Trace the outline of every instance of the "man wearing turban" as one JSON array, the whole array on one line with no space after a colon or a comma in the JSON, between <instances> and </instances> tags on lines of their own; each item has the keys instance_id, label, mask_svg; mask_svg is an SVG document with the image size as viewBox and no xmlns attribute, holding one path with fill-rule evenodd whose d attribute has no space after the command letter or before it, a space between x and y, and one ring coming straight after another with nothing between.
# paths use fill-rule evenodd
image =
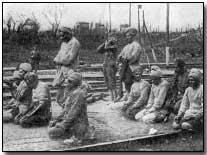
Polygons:
<instances>
[{"instance_id":1,"label":"man wearing turban","mask_svg":"<svg viewBox=\"0 0 207 155\"><path fill-rule=\"evenodd\" d=\"M58 53L54 59L54 62L57 66L57 74L53 82L53 86L56 87L58 87L58 93L57 97L59 96L61 95L58 95L63 93L63 90L61 86L61 83L64 78L64 75L70 70L75 70L78 66L79 60L80 44L78 40L74 37L71 29L66 27L62 27L59 32L60 34L60 40L62 41L60 49ZM59 100L58 98L56 99Z\"/></svg>"},{"instance_id":2,"label":"man wearing turban","mask_svg":"<svg viewBox=\"0 0 207 155\"><path fill-rule=\"evenodd\" d=\"M151 70L150 75L152 81L152 85L150 94L147 105L144 110L141 111L136 114L135 117L136 120L140 120L147 123L155 123L160 122L164 120L167 114L167 111L163 108L165 103L166 97L167 92L169 87L169 83L166 80L162 79L162 73L161 69L157 66L152 66Z\"/></svg>"},{"instance_id":3,"label":"man wearing turban","mask_svg":"<svg viewBox=\"0 0 207 155\"><path fill-rule=\"evenodd\" d=\"M139 65L141 55L143 50L142 49L141 45L135 40L135 36L137 35L137 30L134 28L128 28L126 31L126 38L128 43L122 50L118 57L118 61L121 65L120 74L120 80L121 84L120 87L118 100L119 99L122 97L123 93L122 86L122 82L124 82L126 91L127 93L125 97L122 99L126 100L128 95L130 91L131 86L133 83L133 77L132 73L134 68Z\"/></svg>"},{"instance_id":4,"label":"man wearing turban","mask_svg":"<svg viewBox=\"0 0 207 155\"><path fill-rule=\"evenodd\" d=\"M65 77L64 83L65 89L66 89L68 93L67 97L64 102L64 108L61 114L54 120L50 122L48 130L49 136L49 137L53 139L58 138L69 138L73 136L74 136L79 139L83 138L87 131L89 126L88 118L87 114L86 93L86 92L81 89L82 79L82 77L80 73L76 72L72 72Z\"/></svg>"},{"instance_id":5,"label":"man wearing turban","mask_svg":"<svg viewBox=\"0 0 207 155\"><path fill-rule=\"evenodd\" d=\"M14 72L13 75L13 77L12 78L7 80L8 79L4 79L3 82L7 85L8 85L9 88L12 95L14 95L15 92L17 88L20 83L24 78L25 74L32 71L32 67L31 64L27 63L21 63Z\"/></svg>"},{"instance_id":6,"label":"man wearing turban","mask_svg":"<svg viewBox=\"0 0 207 155\"><path fill-rule=\"evenodd\" d=\"M143 68L141 66L137 66L133 72L134 78L134 82L131 88L129 96L127 101L125 101L124 106L123 105L122 109L128 118L129 117L131 119L135 119L135 114L142 110L147 103L147 102L149 95L150 89L150 85L147 81L140 79L142 78Z\"/></svg>"},{"instance_id":7,"label":"man wearing turban","mask_svg":"<svg viewBox=\"0 0 207 155\"><path fill-rule=\"evenodd\" d=\"M22 118L19 119L19 124L23 127L41 126L46 125L48 124L52 116L51 107L51 98L49 86L44 82L38 80L38 75L32 72L28 74L26 74L25 79L29 85L30 88L32 88L32 100L29 104L28 102L28 109L25 113Z\"/></svg>"},{"instance_id":8,"label":"man wearing turban","mask_svg":"<svg viewBox=\"0 0 207 155\"><path fill-rule=\"evenodd\" d=\"M202 126L203 120L203 85L201 82L202 74L199 69L193 68L190 72L188 78L189 76L189 86L185 91L180 107L180 108L173 124L173 127L176 129L180 128L188 130L193 130L197 129Z\"/></svg>"}]
</instances>

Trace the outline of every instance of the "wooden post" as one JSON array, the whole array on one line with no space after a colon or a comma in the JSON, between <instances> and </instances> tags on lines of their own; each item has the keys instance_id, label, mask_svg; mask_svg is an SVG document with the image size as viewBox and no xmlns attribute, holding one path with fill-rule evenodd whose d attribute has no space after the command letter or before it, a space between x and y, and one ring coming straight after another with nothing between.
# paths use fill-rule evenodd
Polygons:
<instances>
[{"instance_id":1,"label":"wooden post","mask_svg":"<svg viewBox=\"0 0 207 155\"><path fill-rule=\"evenodd\" d=\"M109 32L111 32L111 7L109 2L109 23L110 25Z\"/></svg>"},{"instance_id":2,"label":"wooden post","mask_svg":"<svg viewBox=\"0 0 207 155\"><path fill-rule=\"evenodd\" d=\"M139 44L141 42L141 38L140 25L140 21L139 8L140 10L142 6L140 5L138 5L138 30L139 40Z\"/></svg>"},{"instance_id":3,"label":"wooden post","mask_svg":"<svg viewBox=\"0 0 207 155\"><path fill-rule=\"evenodd\" d=\"M130 2L129 9L129 28L131 25L131 4Z\"/></svg>"},{"instance_id":4,"label":"wooden post","mask_svg":"<svg viewBox=\"0 0 207 155\"><path fill-rule=\"evenodd\" d=\"M145 29L147 35L150 42L151 49L154 61L155 61L156 64L157 62L157 57L156 57L152 43L151 37L150 36L145 22L144 11L143 9L143 26Z\"/></svg>"},{"instance_id":5,"label":"wooden post","mask_svg":"<svg viewBox=\"0 0 207 155\"><path fill-rule=\"evenodd\" d=\"M167 39L166 44L166 64L168 67L169 63L169 56L170 58L169 51L169 3L167 3L167 14L166 19L167 23L166 24L167 38L165 39Z\"/></svg>"}]
</instances>

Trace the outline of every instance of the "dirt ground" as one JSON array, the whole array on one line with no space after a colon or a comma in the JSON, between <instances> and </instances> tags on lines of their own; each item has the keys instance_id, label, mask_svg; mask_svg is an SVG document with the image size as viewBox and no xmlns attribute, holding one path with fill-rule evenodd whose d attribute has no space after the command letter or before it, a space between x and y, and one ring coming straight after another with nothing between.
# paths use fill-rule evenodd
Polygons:
<instances>
[{"instance_id":1,"label":"dirt ground","mask_svg":"<svg viewBox=\"0 0 207 155\"><path fill-rule=\"evenodd\" d=\"M92 141L83 142L84 145L90 144L94 144L104 142L108 142L118 140L122 140L136 137L140 137L148 135L150 129L153 128L157 130L157 134L168 133L173 133L174 131L171 126L172 120L164 124L146 124L139 122L129 120L123 116L123 115L120 111L119 106L114 108L114 107L108 104L111 102L98 101L98 102L88 105L88 115L90 126L95 126L95 139ZM4 122L3 127L3 151L30 151L53 150L61 150L66 149L72 147L67 145L63 143L63 140L50 140L47 133L47 127L32 128L26 129L21 128L20 126L9 123L5 124ZM158 144L147 145L142 149L159 149L163 150L168 149L163 146L160 142L160 146L155 146ZM61 109L57 104L53 104L53 117L56 117L61 110ZM140 151L137 147L132 145L129 149L130 151L135 150ZM178 143L176 138L173 142L168 141L172 146ZM202 148L200 147L195 147L196 151ZM199 137L198 140L203 141ZM188 148L194 150L192 147ZM201 142L195 144L201 144Z\"/></svg>"}]
</instances>

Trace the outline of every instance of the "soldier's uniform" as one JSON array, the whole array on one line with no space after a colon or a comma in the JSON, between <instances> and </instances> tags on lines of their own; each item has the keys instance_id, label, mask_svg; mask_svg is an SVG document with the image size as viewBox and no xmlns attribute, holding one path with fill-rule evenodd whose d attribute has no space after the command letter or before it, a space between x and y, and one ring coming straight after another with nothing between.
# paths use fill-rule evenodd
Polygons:
<instances>
[{"instance_id":1,"label":"soldier's uniform","mask_svg":"<svg viewBox=\"0 0 207 155\"><path fill-rule=\"evenodd\" d=\"M18 86L14 96L14 100L13 100L12 104L8 105L5 107L4 106L3 117L3 121L6 122L14 121L17 124L19 124L19 121L22 117L27 111L29 108L30 104L32 100L32 88L28 87L28 84L23 80L24 81L20 82L19 86Z\"/></svg>"},{"instance_id":2,"label":"soldier's uniform","mask_svg":"<svg viewBox=\"0 0 207 155\"><path fill-rule=\"evenodd\" d=\"M188 87L185 91L184 95L182 99L181 105L177 116L180 116L181 120L179 120L175 123L181 124L183 129L197 129L203 125L203 84L200 83L198 88L196 89L191 88L193 87ZM189 77L194 77L192 78L200 79L202 75L200 71L197 69L191 69L190 74L189 72ZM175 127L176 125L173 127Z\"/></svg>"},{"instance_id":3,"label":"soldier's uniform","mask_svg":"<svg viewBox=\"0 0 207 155\"><path fill-rule=\"evenodd\" d=\"M152 84L150 95L148 101L146 108L136 114L135 117L136 120L140 120L147 123L154 123L163 121L168 113L168 111L164 109L165 99L166 101L166 95L169 87L169 83L166 80L162 79L161 80L161 81L158 85ZM150 76L156 76L161 78L162 75L162 73L160 69L156 70L152 70L150 74ZM153 109L151 112L150 109Z\"/></svg>"},{"instance_id":4,"label":"soldier's uniform","mask_svg":"<svg viewBox=\"0 0 207 155\"><path fill-rule=\"evenodd\" d=\"M105 83L107 87L111 92L112 90L111 94L112 100L115 100L116 98L116 71L117 73L116 58L117 51L116 38L114 37L109 37L109 41L107 41L99 46L97 49L98 52L103 53L105 54L103 66L103 70Z\"/></svg>"},{"instance_id":5,"label":"soldier's uniform","mask_svg":"<svg viewBox=\"0 0 207 155\"><path fill-rule=\"evenodd\" d=\"M20 120L20 122L21 126L26 127L36 126L40 126L48 124L51 119L52 115L51 108L51 99L49 86L46 83L39 81L35 89L33 89L32 94L33 92L32 99L32 105L29 110Z\"/></svg>"},{"instance_id":6,"label":"soldier's uniform","mask_svg":"<svg viewBox=\"0 0 207 155\"><path fill-rule=\"evenodd\" d=\"M41 55L40 55L39 51L36 50L36 47L33 51L32 49L30 60L32 67L33 70L37 71L39 68L39 64L41 59Z\"/></svg>"},{"instance_id":7,"label":"soldier's uniform","mask_svg":"<svg viewBox=\"0 0 207 155\"><path fill-rule=\"evenodd\" d=\"M169 89L167 96L167 100L165 106L169 111L170 112L174 112L172 113L177 114L180 107L181 102L185 91L188 86L188 77L189 73L187 69L185 68L185 64L183 60L179 60L178 62L180 62L177 67L181 67L180 66L184 68L182 72L183 73L178 72L176 68L173 79L172 84Z\"/></svg>"},{"instance_id":8,"label":"soldier's uniform","mask_svg":"<svg viewBox=\"0 0 207 155\"><path fill-rule=\"evenodd\" d=\"M142 110L147 103L147 102L149 95L150 89L150 85L147 81L143 80L139 80L141 81L135 81L132 86L130 92L128 99L125 103L123 108L121 109L125 112L126 116L132 119L135 119L135 115L141 110Z\"/></svg>"},{"instance_id":9,"label":"soldier's uniform","mask_svg":"<svg viewBox=\"0 0 207 155\"><path fill-rule=\"evenodd\" d=\"M131 86L133 83L133 75L132 73L135 67L139 65L141 55L143 50L142 50L141 46L138 42L134 40L133 42L126 45L121 52L118 57L118 61L121 63L120 76L120 81L125 83L125 88L128 94L130 91ZM132 28L129 28L126 32L126 33L130 33L134 35L135 36L137 32L136 29ZM119 95L122 96L122 85L121 83L119 90Z\"/></svg>"},{"instance_id":10,"label":"soldier's uniform","mask_svg":"<svg viewBox=\"0 0 207 155\"><path fill-rule=\"evenodd\" d=\"M50 123L48 131L49 133L50 138L68 138L72 136L73 135L81 139L87 131L89 125L87 113L87 106L86 102L85 93L79 86L81 85L81 76L79 73L75 72L69 75L68 74L68 78L76 84L73 88L70 88L71 90L67 97L67 98L64 103L64 107L63 111L55 120Z\"/></svg>"},{"instance_id":11,"label":"soldier's uniform","mask_svg":"<svg viewBox=\"0 0 207 155\"><path fill-rule=\"evenodd\" d=\"M31 64L27 63L21 63L18 68L18 69L14 71L13 76L12 78L7 80L8 79L4 79L3 82L8 86L12 96L14 97L14 96L16 92L16 90L20 83L24 78L24 76L27 72L31 72L32 71L32 67Z\"/></svg>"},{"instance_id":12,"label":"soldier's uniform","mask_svg":"<svg viewBox=\"0 0 207 155\"><path fill-rule=\"evenodd\" d=\"M54 61L57 65L57 73L55 78L53 82L53 86L58 87L59 87L57 94L57 100L62 100L63 97L64 96L60 95L64 93L64 89L61 86L61 85L64 80L65 74L67 74L69 70L74 70L78 67L79 61L80 44L78 40L74 37L72 37L70 41L66 42L62 42L60 49L58 53L54 59ZM63 32L72 34L72 30L68 28L62 28L61 31Z\"/></svg>"}]
</instances>

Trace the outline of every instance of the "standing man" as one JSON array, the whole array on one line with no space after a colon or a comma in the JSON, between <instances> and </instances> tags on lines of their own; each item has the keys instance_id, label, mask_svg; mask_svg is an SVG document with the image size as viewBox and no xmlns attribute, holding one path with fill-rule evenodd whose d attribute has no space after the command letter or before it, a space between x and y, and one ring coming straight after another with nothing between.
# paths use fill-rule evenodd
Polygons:
<instances>
[{"instance_id":1,"label":"standing man","mask_svg":"<svg viewBox=\"0 0 207 155\"><path fill-rule=\"evenodd\" d=\"M164 109L165 99L166 101L166 95L169 87L169 83L166 80L162 79L162 73L159 67L157 66L152 66L150 76L152 81L152 85L150 94L147 105L144 109L136 114L135 117L136 120L140 120L147 123L155 123L164 121L165 118L168 113L167 110Z\"/></svg>"},{"instance_id":2,"label":"standing man","mask_svg":"<svg viewBox=\"0 0 207 155\"><path fill-rule=\"evenodd\" d=\"M83 138L88 129L89 124L88 120L87 111L86 96L86 92L84 91L80 88L82 81L82 77L80 73L76 72L72 72L72 73L67 75L64 82L66 88L68 92L67 98L64 103L64 108L62 112L55 120L50 122L48 130L50 139L51 138L68 138L74 136L79 139Z\"/></svg>"},{"instance_id":3,"label":"standing man","mask_svg":"<svg viewBox=\"0 0 207 155\"><path fill-rule=\"evenodd\" d=\"M203 85L201 82L202 74L199 69L192 68L189 74L189 86L185 91L180 107L180 108L173 124L173 127L176 129L180 128L188 130L195 130L200 128L203 124Z\"/></svg>"},{"instance_id":4,"label":"standing man","mask_svg":"<svg viewBox=\"0 0 207 155\"><path fill-rule=\"evenodd\" d=\"M125 46L121 52L118 57L118 61L121 65L120 74L120 81L121 83L119 91L119 96L116 100L120 100L123 95L123 91L122 84L124 81L126 92L127 92L125 98L124 96L123 100L127 100L127 97L130 91L131 86L133 83L133 75L132 73L135 67L139 65L140 58L142 53L142 49L140 44L135 40L135 36L137 35L137 30L134 28L128 28L126 31L126 36L128 44Z\"/></svg>"},{"instance_id":5,"label":"standing man","mask_svg":"<svg viewBox=\"0 0 207 155\"><path fill-rule=\"evenodd\" d=\"M57 68L57 74L53 82L53 86L58 87L57 100L57 101L61 99L63 96L64 88L61 86L64 79L65 74L67 74L69 70L75 70L78 66L79 60L80 44L78 40L73 36L72 31L71 29L66 27L62 27L59 32L60 32L60 39L62 43L60 49L58 53L54 59L54 63L56 64Z\"/></svg>"},{"instance_id":6,"label":"standing man","mask_svg":"<svg viewBox=\"0 0 207 155\"><path fill-rule=\"evenodd\" d=\"M32 70L35 70L36 73L38 69L39 71L39 65L41 58L41 56L38 50L37 49L36 45L31 52L30 62L32 66Z\"/></svg>"},{"instance_id":7,"label":"standing man","mask_svg":"<svg viewBox=\"0 0 207 155\"><path fill-rule=\"evenodd\" d=\"M117 97L116 92L116 73L117 69L116 64L117 44L117 39L112 35L114 34L109 34L108 40L103 43L97 48L97 52L105 54L103 66L103 70L105 83L106 84L108 89L110 93L111 99L111 101L115 101L116 97Z\"/></svg>"}]
</instances>

